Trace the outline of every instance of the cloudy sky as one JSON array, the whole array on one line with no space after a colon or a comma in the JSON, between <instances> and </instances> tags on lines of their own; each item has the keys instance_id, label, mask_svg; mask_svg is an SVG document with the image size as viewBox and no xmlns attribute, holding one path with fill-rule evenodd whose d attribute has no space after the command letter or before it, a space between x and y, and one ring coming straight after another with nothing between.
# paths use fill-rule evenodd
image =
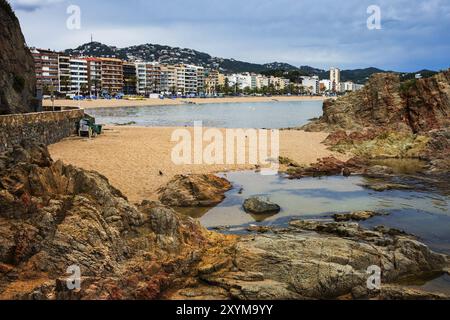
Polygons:
<instances>
[{"instance_id":1,"label":"cloudy sky","mask_svg":"<svg viewBox=\"0 0 450 320\"><path fill-rule=\"evenodd\" d=\"M444 0L219 0L21 0L10 0L20 20L28 45L58 50L76 47L89 41L92 33L95 41L120 47L138 44L151 43L191 48L216 56L260 63L276 61L287 62L297 66L306 65L323 68L338 66L342 68L359 68L373 66L385 69L403 71L414 71L425 68L438 70L450 67L450 0ZM72 4L81 8L81 29L71 31L66 27L67 9ZM369 5L377 5L381 10L381 30L371 30L367 29L368 9Z\"/></svg>"}]
</instances>

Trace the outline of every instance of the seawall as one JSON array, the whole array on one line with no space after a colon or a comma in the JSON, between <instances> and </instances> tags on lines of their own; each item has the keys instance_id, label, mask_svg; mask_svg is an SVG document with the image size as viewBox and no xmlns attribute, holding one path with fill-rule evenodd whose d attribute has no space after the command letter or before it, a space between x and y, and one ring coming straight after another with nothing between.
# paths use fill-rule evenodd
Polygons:
<instances>
[{"instance_id":1,"label":"seawall","mask_svg":"<svg viewBox=\"0 0 450 320\"><path fill-rule=\"evenodd\" d=\"M0 152L3 152L14 145L18 145L24 141L32 141L41 144L49 145L57 142L77 132L77 127L80 120L84 115L84 110L77 109L75 110L70 110L50 112L28 113L20 114L4 115L0 116Z\"/></svg>"}]
</instances>

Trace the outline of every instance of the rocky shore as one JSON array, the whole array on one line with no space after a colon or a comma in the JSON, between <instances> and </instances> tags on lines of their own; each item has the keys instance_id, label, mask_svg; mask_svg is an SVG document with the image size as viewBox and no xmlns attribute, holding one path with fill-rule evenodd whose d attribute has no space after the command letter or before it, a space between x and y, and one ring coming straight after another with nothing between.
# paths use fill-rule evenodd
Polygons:
<instances>
[{"instance_id":1,"label":"rocky shore","mask_svg":"<svg viewBox=\"0 0 450 320\"><path fill-rule=\"evenodd\" d=\"M427 172L434 174L447 174L450 169L450 70L440 73L430 78L401 82L399 76L394 74L374 74L362 91L349 94L336 100L326 100L323 107L324 113L322 117L301 128L307 131L328 131L330 135L325 142L331 150L355 155L366 161L372 159L421 159L428 163Z\"/></svg>"},{"instance_id":2,"label":"rocky shore","mask_svg":"<svg viewBox=\"0 0 450 320\"><path fill-rule=\"evenodd\" d=\"M448 257L433 252L411 236L385 228L367 230L354 223L331 223L311 221L293 221L288 229L274 230L264 234L240 237L217 234L204 229L195 220L181 215L162 203L146 201L137 206L130 204L122 193L110 185L107 179L99 174L52 161L45 147L33 146L20 146L0 155L0 299L232 299L300 299L431 298L436 300L445 296L412 290L397 284L401 279L430 272L442 272L449 267ZM367 291L367 270L372 264L384 270L381 290ZM81 272L81 289L69 290L66 285L67 267L78 266ZM197 182L207 195L205 177L190 179L190 190L198 190ZM217 187L217 181L212 181L210 191ZM220 180L220 186L228 186Z\"/></svg>"}]
</instances>

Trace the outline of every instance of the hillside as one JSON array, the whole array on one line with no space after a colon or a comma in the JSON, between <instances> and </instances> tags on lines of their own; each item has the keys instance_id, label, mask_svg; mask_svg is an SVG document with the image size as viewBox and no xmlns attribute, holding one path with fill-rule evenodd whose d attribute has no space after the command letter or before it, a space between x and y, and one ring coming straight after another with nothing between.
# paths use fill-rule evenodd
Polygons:
<instances>
[{"instance_id":1,"label":"hillside","mask_svg":"<svg viewBox=\"0 0 450 320\"><path fill-rule=\"evenodd\" d=\"M329 71L309 66L303 66L297 67L287 63L279 62L275 62L264 64L260 64L241 61L233 59L214 57L209 54L192 49L175 47L155 44L146 44L121 48L110 46L97 42L90 42L82 45L74 49L69 49L65 50L65 54L85 56L108 57L114 57L126 60L131 60L135 59L147 61L158 61L162 63L174 64L181 63L192 64L202 66L206 68L219 69L225 73L236 73L247 72L262 73L268 75L288 77L291 81L297 82L300 76L310 76L317 75L321 79L329 79ZM387 71L372 67L367 68L350 70L341 70L341 77L342 81L352 81L359 84L365 84L372 75L377 73L390 72L398 73L401 76L402 80L413 79L416 73L420 73L425 77L433 76L437 73L429 70L425 70L409 73L400 73L392 71Z\"/></svg>"},{"instance_id":2,"label":"hillside","mask_svg":"<svg viewBox=\"0 0 450 320\"><path fill-rule=\"evenodd\" d=\"M65 51L69 55L79 55L105 57L116 57L122 59L140 59L146 61L158 61L162 63L174 64L181 63L192 64L215 69L219 68L224 72L259 72L276 69L296 70L297 68L289 64L276 62L265 64L257 64L240 61L233 59L229 59L214 57L206 53L191 49L152 44L146 44L121 48L110 46L97 42L92 42L80 46L75 49L69 49Z\"/></svg>"}]
</instances>

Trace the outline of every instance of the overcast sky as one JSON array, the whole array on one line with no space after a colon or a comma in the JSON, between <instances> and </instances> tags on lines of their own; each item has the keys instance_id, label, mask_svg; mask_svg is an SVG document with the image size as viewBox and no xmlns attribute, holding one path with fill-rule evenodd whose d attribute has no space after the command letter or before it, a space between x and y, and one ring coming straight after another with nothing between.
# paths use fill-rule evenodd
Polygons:
<instances>
[{"instance_id":1,"label":"overcast sky","mask_svg":"<svg viewBox=\"0 0 450 320\"><path fill-rule=\"evenodd\" d=\"M120 47L146 43L162 44L195 49L220 57L233 58L250 62L263 63L277 61L290 63L297 66L306 65L323 68L338 66L345 69L375 66L383 69L403 71L415 71L423 68L438 70L450 67L450 0L225 0L10 0L20 20L28 45L59 50L76 47L89 41L92 33L95 41ZM67 7L72 4L81 7L81 30L70 30L66 27ZM368 30L367 25L369 5L378 5L381 10L381 30Z\"/></svg>"}]
</instances>

